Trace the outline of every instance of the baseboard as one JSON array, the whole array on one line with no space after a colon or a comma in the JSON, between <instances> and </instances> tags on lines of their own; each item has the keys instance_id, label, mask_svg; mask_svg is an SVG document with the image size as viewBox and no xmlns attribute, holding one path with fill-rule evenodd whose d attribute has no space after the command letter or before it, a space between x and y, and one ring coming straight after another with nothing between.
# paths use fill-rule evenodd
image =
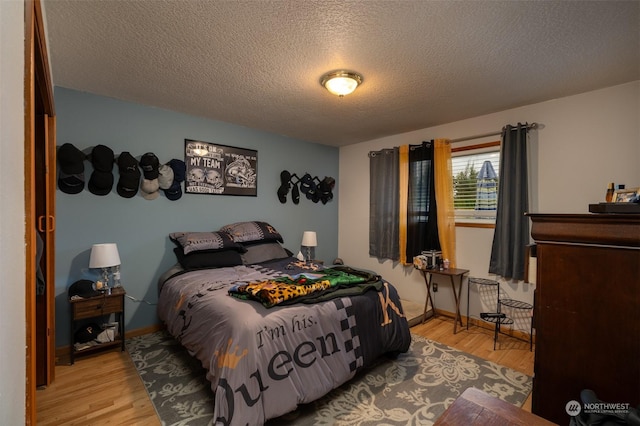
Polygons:
<instances>
[{"instance_id":1,"label":"baseboard","mask_svg":"<svg viewBox=\"0 0 640 426\"><path fill-rule=\"evenodd\" d=\"M156 324L149 326L140 328L132 330L127 330L125 333L125 339L129 339L135 337L151 333L161 330L165 328L164 324ZM70 345L64 345L66 346L57 347L55 351L55 355L56 359L55 361L56 365L66 365L70 364Z\"/></svg>"},{"instance_id":2,"label":"baseboard","mask_svg":"<svg viewBox=\"0 0 640 426\"><path fill-rule=\"evenodd\" d=\"M530 337L529 333L519 330L513 330L506 326L500 328L502 334L529 342ZM469 327L473 326L482 328L493 332L495 329L495 324L484 321L478 318L470 318ZM436 314L449 318L453 320L455 317L455 313L439 309L436 309ZM465 324L464 328L466 329L467 317L463 315L462 320L463 324ZM535 330L534 328L533 343L535 344L536 341ZM428 314L427 319L431 317Z\"/></svg>"}]
</instances>

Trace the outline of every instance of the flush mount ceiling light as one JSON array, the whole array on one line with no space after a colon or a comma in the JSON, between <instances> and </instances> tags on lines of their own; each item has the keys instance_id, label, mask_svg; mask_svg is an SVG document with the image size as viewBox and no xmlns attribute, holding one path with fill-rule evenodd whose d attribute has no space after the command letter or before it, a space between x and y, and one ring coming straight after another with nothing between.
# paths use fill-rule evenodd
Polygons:
<instances>
[{"instance_id":1,"label":"flush mount ceiling light","mask_svg":"<svg viewBox=\"0 0 640 426\"><path fill-rule=\"evenodd\" d=\"M356 73L342 70L328 73L321 78L321 85L326 88L329 92L338 96L343 97L353 92L363 81L362 76Z\"/></svg>"}]
</instances>

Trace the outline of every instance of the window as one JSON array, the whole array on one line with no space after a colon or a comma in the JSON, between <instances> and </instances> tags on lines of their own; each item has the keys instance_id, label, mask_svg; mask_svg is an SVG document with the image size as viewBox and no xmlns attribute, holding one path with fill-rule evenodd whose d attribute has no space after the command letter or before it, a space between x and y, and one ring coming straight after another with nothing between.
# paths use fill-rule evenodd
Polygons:
<instances>
[{"instance_id":1,"label":"window","mask_svg":"<svg viewBox=\"0 0 640 426\"><path fill-rule=\"evenodd\" d=\"M469 146L452 150L452 165L454 204L456 223L460 225L467 224L489 225L493 226L495 222L497 203L499 179L500 153L500 142L492 142L487 144Z\"/></svg>"}]
</instances>

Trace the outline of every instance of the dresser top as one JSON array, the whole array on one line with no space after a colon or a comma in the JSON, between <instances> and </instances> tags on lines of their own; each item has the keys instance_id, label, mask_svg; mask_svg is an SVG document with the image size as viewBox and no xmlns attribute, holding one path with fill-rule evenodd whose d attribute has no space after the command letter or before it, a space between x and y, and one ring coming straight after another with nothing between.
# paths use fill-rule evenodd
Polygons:
<instances>
[{"instance_id":1,"label":"dresser top","mask_svg":"<svg viewBox=\"0 0 640 426\"><path fill-rule=\"evenodd\" d=\"M551 242L583 243L587 244L620 246L636 248L640 247L640 214L528 214L532 221L531 236L538 242L546 241Z\"/></svg>"}]
</instances>

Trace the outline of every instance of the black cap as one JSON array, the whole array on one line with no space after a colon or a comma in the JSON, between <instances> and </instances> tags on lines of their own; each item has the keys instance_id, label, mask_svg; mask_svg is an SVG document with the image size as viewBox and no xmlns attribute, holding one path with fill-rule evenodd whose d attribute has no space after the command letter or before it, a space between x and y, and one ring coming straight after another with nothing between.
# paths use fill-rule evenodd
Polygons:
<instances>
[{"instance_id":1,"label":"black cap","mask_svg":"<svg viewBox=\"0 0 640 426\"><path fill-rule=\"evenodd\" d=\"M85 343L90 342L96 339L97 337L102 331L101 327L95 323L91 323L83 326L75 332L74 336L75 342L80 343Z\"/></svg>"},{"instance_id":2,"label":"black cap","mask_svg":"<svg viewBox=\"0 0 640 426\"><path fill-rule=\"evenodd\" d=\"M104 145L98 145L93 148L90 158L94 169L91 176L88 184L88 188L90 192L96 195L106 195L112 190L114 179L112 171L113 170L114 156L113 151L108 147Z\"/></svg>"},{"instance_id":3,"label":"black cap","mask_svg":"<svg viewBox=\"0 0 640 426\"><path fill-rule=\"evenodd\" d=\"M60 170L58 177L58 186L61 191L68 194L76 194L82 192L84 188L85 184L85 180L84 173L74 174L69 175Z\"/></svg>"},{"instance_id":4,"label":"black cap","mask_svg":"<svg viewBox=\"0 0 640 426\"><path fill-rule=\"evenodd\" d=\"M70 299L74 296L78 296L84 298L93 297L102 295L102 293L98 291L93 288L93 281L82 279L75 282L69 287L68 292L68 296Z\"/></svg>"},{"instance_id":5,"label":"black cap","mask_svg":"<svg viewBox=\"0 0 640 426\"><path fill-rule=\"evenodd\" d=\"M58 181L59 189L63 192L69 194L75 194L79 193L83 190L85 185L84 168L84 163L85 155L80 150L70 143L65 143L57 150L57 158L59 166Z\"/></svg>"},{"instance_id":6,"label":"black cap","mask_svg":"<svg viewBox=\"0 0 640 426\"><path fill-rule=\"evenodd\" d=\"M117 186L117 191L119 195L125 198L132 198L137 194L141 176L140 170L138 166L138 162L130 153L125 151L120 154L117 161L119 169L119 180Z\"/></svg>"},{"instance_id":7,"label":"black cap","mask_svg":"<svg viewBox=\"0 0 640 426\"><path fill-rule=\"evenodd\" d=\"M65 174L70 175L80 174L84 172L84 163L85 155L80 150L70 143L65 143L57 150L57 157L60 168Z\"/></svg>"},{"instance_id":8,"label":"black cap","mask_svg":"<svg viewBox=\"0 0 640 426\"><path fill-rule=\"evenodd\" d=\"M98 145L93 148L91 155L91 161L94 169L103 172L107 172L111 173L113 169L114 158L114 154L112 150L108 147L104 145Z\"/></svg>"},{"instance_id":9,"label":"black cap","mask_svg":"<svg viewBox=\"0 0 640 426\"><path fill-rule=\"evenodd\" d=\"M154 154L150 152L143 154L139 163L144 175L145 179L151 180L157 179L159 175L159 169L160 163L158 157Z\"/></svg>"},{"instance_id":10,"label":"black cap","mask_svg":"<svg viewBox=\"0 0 640 426\"><path fill-rule=\"evenodd\" d=\"M99 195L101 196L106 195L110 192L113 186L114 180L113 174L110 172L106 172L94 170L89 181L88 186L89 191L95 195Z\"/></svg>"}]
</instances>

